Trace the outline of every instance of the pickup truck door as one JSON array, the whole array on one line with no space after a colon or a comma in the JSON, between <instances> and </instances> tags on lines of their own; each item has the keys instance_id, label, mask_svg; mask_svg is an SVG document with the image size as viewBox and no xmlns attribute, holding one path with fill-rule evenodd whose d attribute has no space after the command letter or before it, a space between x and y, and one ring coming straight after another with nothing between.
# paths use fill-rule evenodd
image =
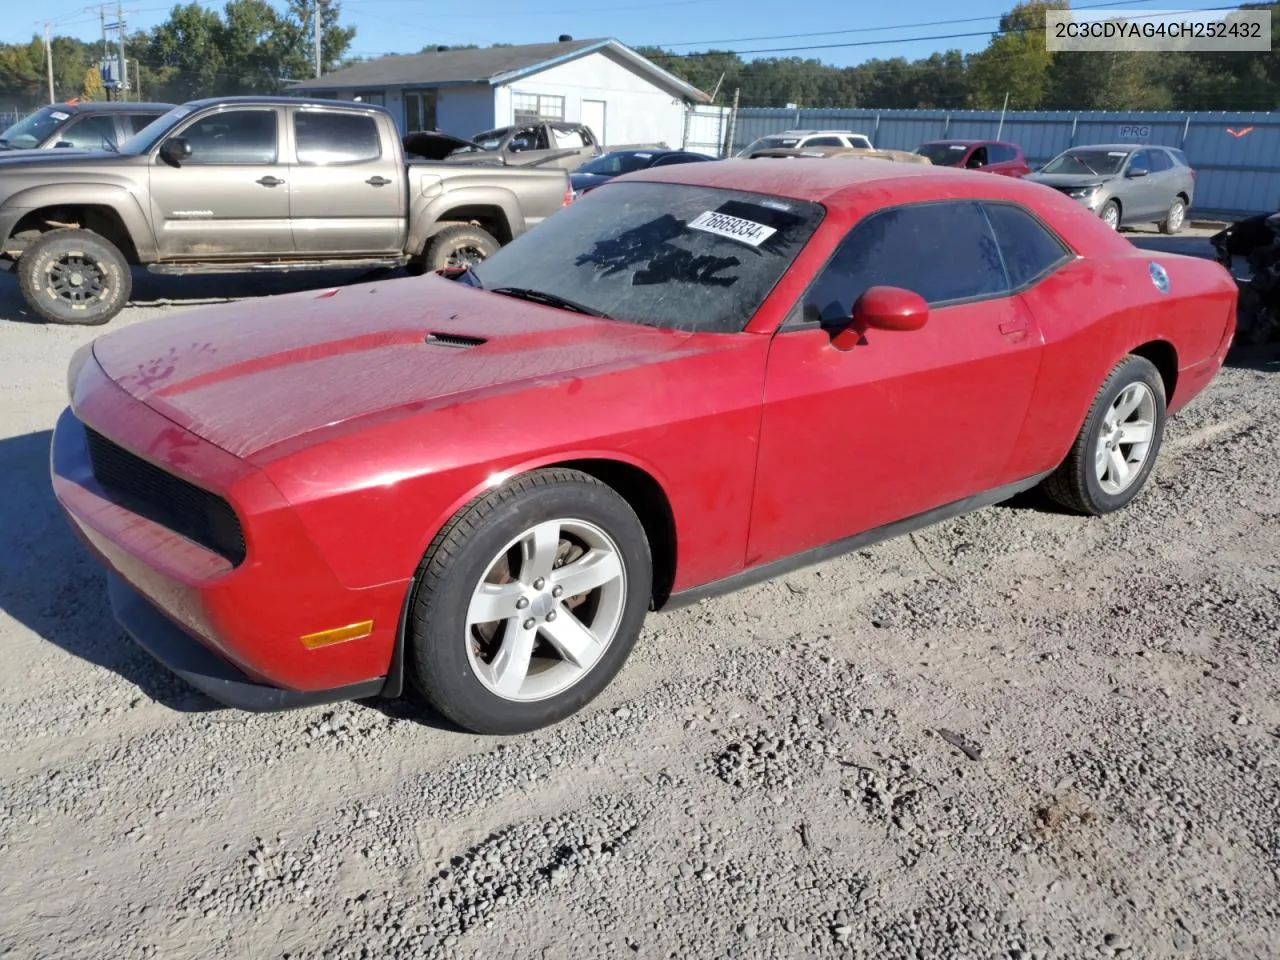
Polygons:
<instances>
[{"instance_id":1,"label":"pickup truck door","mask_svg":"<svg viewBox=\"0 0 1280 960\"><path fill-rule=\"evenodd\" d=\"M337 109L307 106L290 108L291 178L289 193L294 242L299 253L335 255L403 252L407 234L407 178L399 147L399 135L387 119L354 106Z\"/></svg>"},{"instance_id":2,"label":"pickup truck door","mask_svg":"<svg viewBox=\"0 0 1280 960\"><path fill-rule=\"evenodd\" d=\"M280 142L280 109L273 106L236 105L201 113L179 127L152 150L150 170L150 205L160 259L207 261L294 253L290 220L288 184L290 168ZM187 140L191 155L175 165L159 155L164 142L178 138Z\"/></svg>"}]
</instances>

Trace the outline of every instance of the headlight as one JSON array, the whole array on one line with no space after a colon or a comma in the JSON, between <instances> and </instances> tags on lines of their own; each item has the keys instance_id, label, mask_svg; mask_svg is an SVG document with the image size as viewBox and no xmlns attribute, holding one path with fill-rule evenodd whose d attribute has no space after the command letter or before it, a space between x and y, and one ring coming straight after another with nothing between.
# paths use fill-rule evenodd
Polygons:
<instances>
[{"instance_id":1,"label":"headlight","mask_svg":"<svg viewBox=\"0 0 1280 960\"><path fill-rule=\"evenodd\" d=\"M75 388L80 375L84 367L92 358L92 342L82 346L74 352L69 362L67 370L67 393L69 401L74 399Z\"/></svg>"},{"instance_id":2,"label":"headlight","mask_svg":"<svg viewBox=\"0 0 1280 960\"><path fill-rule=\"evenodd\" d=\"M1078 199L1087 199L1095 195L1100 188L1099 184L1092 186L1073 189L1069 192L1069 196Z\"/></svg>"}]
</instances>

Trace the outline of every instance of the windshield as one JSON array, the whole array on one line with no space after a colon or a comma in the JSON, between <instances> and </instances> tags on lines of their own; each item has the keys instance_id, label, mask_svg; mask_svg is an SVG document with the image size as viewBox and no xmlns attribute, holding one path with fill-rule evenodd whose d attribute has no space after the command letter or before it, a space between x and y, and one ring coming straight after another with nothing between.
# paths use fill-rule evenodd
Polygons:
<instances>
[{"instance_id":1,"label":"windshield","mask_svg":"<svg viewBox=\"0 0 1280 960\"><path fill-rule=\"evenodd\" d=\"M71 117L70 113L55 106L49 106L29 115L10 126L0 134L0 144L11 149L28 149L35 148L45 141Z\"/></svg>"},{"instance_id":2,"label":"windshield","mask_svg":"<svg viewBox=\"0 0 1280 960\"><path fill-rule=\"evenodd\" d=\"M192 112L192 108L187 106L178 106L158 117L122 143L117 151L122 154L139 155L146 153L185 117Z\"/></svg>"},{"instance_id":3,"label":"windshield","mask_svg":"<svg viewBox=\"0 0 1280 960\"><path fill-rule=\"evenodd\" d=\"M958 165L964 156L968 146L963 144L949 144L927 143L920 146L915 152L919 155L926 157L933 165L946 166L953 166Z\"/></svg>"},{"instance_id":4,"label":"windshield","mask_svg":"<svg viewBox=\"0 0 1280 960\"><path fill-rule=\"evenodd\" d=\"M1050 161L1040 172L1047 174L1066 174L1109 175L1118 173L1122 168L1130 152L1123 150L1108 150L1096 148L1070 149Z\"/></svg>"},{"instance_id":5,"label":"windshield","mask_svg":"<svg viewBox=\"0 0 1280 960\"><path fill-rule=\"evenodd\" d=\"M766 136L758 139L750 144L741 152L740 156L745 156L755 151L769 149L795 149L800 143L802 138L797 136Z\"/></svg>"},{"instance_id":6,"label":"windshield","mask_svg":"<svg viewBox=\"0 0 1280 960\"><path fill-rule=\"evenodd\" d=\"M655 155L648 152L638 152L632 153L621 152L606 154L578 167L575 173L579 173L614 176L647 168Z\"/></svg>"},{"instance_id":7,"label":"windshield","mask_svg":"<svg viewBox=\"0 0 1280 960\"><path fill-rule=\"evenodd\" d=\"M825 210L818 204L730 190L675 184L618 181L592 192L474 266L473 275L487 291L505 287L539 291L620 321L693 332L740 332L819 225Z\"/></svg>"}]
</instances>

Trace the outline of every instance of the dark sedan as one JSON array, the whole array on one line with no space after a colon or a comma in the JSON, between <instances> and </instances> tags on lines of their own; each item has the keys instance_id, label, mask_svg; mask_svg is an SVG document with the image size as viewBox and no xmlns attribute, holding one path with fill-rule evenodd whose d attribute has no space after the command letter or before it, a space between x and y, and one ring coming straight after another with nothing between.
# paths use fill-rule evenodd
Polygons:
<instances>
[{"instance_id":1,"label":"dark sedan","mask_svg":"<svg viewBox=\"0 0 1280 960\"><path fill-rule=\"evenodd\" d=\"M663 148L612 151L589 161L576 169L571 175L571 183L575 198L617 176L653 167L713 160L718 158L691 151Z\"/></svg>"}]
</instances>

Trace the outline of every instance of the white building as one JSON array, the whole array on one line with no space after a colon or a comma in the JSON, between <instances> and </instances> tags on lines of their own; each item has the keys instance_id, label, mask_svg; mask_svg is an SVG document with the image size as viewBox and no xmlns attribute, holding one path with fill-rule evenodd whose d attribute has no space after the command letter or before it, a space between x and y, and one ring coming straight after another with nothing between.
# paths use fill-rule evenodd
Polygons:
<instances>
[{"instance_id":1,"label":"white building","mask_svg":"<svg viewBox=\"0 0 1280 960\"><path fill-rule=\"evenodd\" d=\"M405 133L433 129L468 139L483 131L538 120L578 122L588 126L601 144L665 143L676 148L683 144L687 108L710 101L708 96L614 39L578 40L563 36L557 43L446 50L410 55L389 56L358 63L290 88L300 94L370 102L388 107Z\"/></svg>"}]
</instances>

